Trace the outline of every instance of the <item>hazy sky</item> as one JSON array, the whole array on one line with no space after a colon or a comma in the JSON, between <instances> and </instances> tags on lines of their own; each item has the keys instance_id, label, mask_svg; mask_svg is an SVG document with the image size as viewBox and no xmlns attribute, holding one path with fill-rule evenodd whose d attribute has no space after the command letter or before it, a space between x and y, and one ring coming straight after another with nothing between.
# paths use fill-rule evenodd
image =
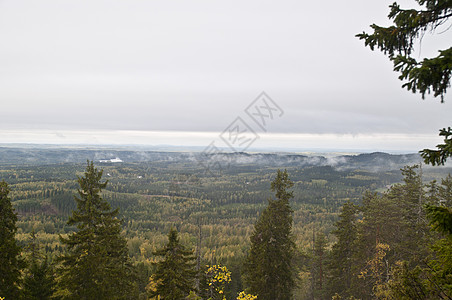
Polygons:
<instances>
[{"instance_id":1,"label":"hazy sky","mask_svg":"<svg viewBox=\"0 0 452 300\"><path fill-rule=\"evenodd\" d=\"M392 65L382 53L369 51L354 35L368 29L371 23L387 25L388 5L394 1L283 1L187 1L138 1L92 0L88 1L0 0L0 142L81 142L98 143L119 142L190 144L201 144L226 128L239 116L258 133L263 131L250 120L244 110L262 91L266 92L283 111L283 115L267 125L267 145L279 133L289 134L293 146L302 148L307 145L301 137L312 137L310 147L315 149L317 138L319 147L334 148L336 143L364 149L373 146L365 142L376 138L389 145L380 148L406 149L433 146L439 128L452 125L452 99L449 92L443 105L431 97L422 101L420 96L403 90ZM426 35L416 57L436 55L436 49L450 47L452 29L432 38ZM183 132L204 132L197 138ZM320 141L326 137L331 141L326 147ZM415 1L401 1L402 5L412 5ZM257 145L264 145L265 133ZM160 133L167 131L179 132L166 135ZM147 131L161 132L153 135ZM131 141L131 136L141 137Z\"/></svg>"}]
</instances>

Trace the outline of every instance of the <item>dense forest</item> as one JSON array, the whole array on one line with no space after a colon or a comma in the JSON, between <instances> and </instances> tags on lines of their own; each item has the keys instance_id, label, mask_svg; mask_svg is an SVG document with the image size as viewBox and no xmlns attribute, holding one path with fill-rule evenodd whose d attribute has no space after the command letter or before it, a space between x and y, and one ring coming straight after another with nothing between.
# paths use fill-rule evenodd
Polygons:
<instances>
[{"instance_id":1,"label":"dense forest","mask_svg":"<svg viewBox=\"0 0 452 300\"><path fill-rule=\"evenodd\" d=\"M231 164L215 177L208 173L185 153L164 155L157 159L135 162L97 162L93 165L79 162L27 163L20 160L1 166L0 174L5 186L1 201L10 201L17 217L12 230L17 247L16 260L17 280L13 282L17 295L4 298L45 299L158 299L181 299L185 297L196 299L252 299L255 295L262 299L347 299L446 298L451 297L448 252L450 240L446 233L432 230L427 204L451 208L452 182L449 167L430 167L417 164L403 166L418 161L420 157L379 153L330 158L297 156L275 155L263 163L242 159L253 155L236 155ZM87 194L96 195L100 216L89 216L109 226L105 231L115 233L118 261L115 265L125 267L108 272L100 268L96 282L100 287L121 278L111 289L92 286L88 291L79 291L73 287L86 285L76 281L84 280L83 271L69 272L79 268L75 244L90 240L84 224L88 218L82 204ZM265 235L278 241L287 240L268 261L287 261L286 268L271 267L269 278L287 275L281 293L264 295L261 282L252 278L266 278L255 274L264 253L258 243ZM170 296L165 282L169 277L180 279L185 288L168 290L181 292ZM99 184L91 194L85 191L91 187L82 181L90 174L97 174L93 181ZM181 249L172 261L167 262L171 249ZM91 265L107 263L93 254ZM38 296L30 297L30 289L37 290L36 286L43 287ZM273 232L270 224L287 225ZM272 286L271 292L277 291L276 283L264 283L263 286ZM111 242L111 238L104 238L100 244ZM275 237L285 231L285 239ZM169 276L171 269L182 270ZM14 295L3 289L3 296ZM40 279L41 283L32 282L31 278ZM92 253L102 253L102 247ZM283 216L277 211L288 211ZM275 183L278 178L285 184Z\"/></svg>"},{"instance_id":2,"label":"dense forest","mask_svg":"<svg viewBox=\"0 0 452 300\"><path fill-rule=\"evenodd\" d=\"M0 148L0 300L91 299L213 300L368 299L452 299L452 181L450 159L452 155L452 127L439 130L443 142L432 149L421 150L420 154L396 155L377 153L354 155L222 152L216 153L181 151L101 147L6 145ZM355 35L370 49L381 51L389 59L403 84L402 88L425 97L431 95L444 103L452 72L452 48L437 49L437 56L423 57L421 43L426 34L443 33L449 30L452 13L452 1L415 0L414 8L402 8L396 1L390 7L388 16L391 26L370 25L371 31ZM38 124L21 122L37 113L11 114L6 107L6 121L18 118L20 126L38 128ZM389 128L391 132L422 132L422 128L407 122L403 127ZM38 95L27 100L45 99L19 76L21 88ZM335 64L326 64L321 70L322 88L329 79L324 76ZM269 115L257 113L263 120L281 109L271 108L266 104ZM404 109L394 113L396 117L411 113ZM377 118L372 121L380 127L386 120ZM360 89L354 79L348 89ZM9 97L11 101L21 103L20 97ZM372 81L374 89L385 83ZM47 78L45 67L38 75ZM57 57L58 47L49 53ZM348 95L340 88L341 98ZM77 34L68 34L75 41ZM379 132L366 129L366 133Z\"/></svg>"}]
</instances>

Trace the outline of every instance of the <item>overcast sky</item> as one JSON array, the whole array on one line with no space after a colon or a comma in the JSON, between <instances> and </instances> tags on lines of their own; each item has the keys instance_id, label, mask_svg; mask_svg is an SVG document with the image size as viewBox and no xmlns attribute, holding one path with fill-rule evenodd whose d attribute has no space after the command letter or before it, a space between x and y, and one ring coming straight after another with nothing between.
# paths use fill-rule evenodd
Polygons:
<instances>
[{"instance_id":1,"label":"overcast sky","mask_svg":"<svg viewBox=\"0 0 452 300\"><path fill-rule=\"evenodd\" d=\"M239 116L258 133L264 132L243 112L263 90L283 110L283 115L270 123L256 145L263 146L274 142L273 138L282 133L290 137L292 147L308 147L307 137L311 137L309 148L342 148L348 145L354 149L379 148L367 142L376 138L385 144L381 149L413 149L434 146L439 128L452 125L452 99L449 92L443 104L431 97L421 101L421 96L403 90L392 65L382 53L369 51L355 36L373 23L388 25L389 1L345 1L242 1L150 1L129 1L0 0L0 142L63 143L135 143L202 144L226 128ZM452 30L433 36L425 36L416 57L436 56L436 50L450 47ZM183 132L204 132L196 137ZM330 142L327 146L321 142L326 136ZM402 5L412 5L413 1L401 1ZM164 135L169 130L177 133Z\"/></svg>"}]
</instances>

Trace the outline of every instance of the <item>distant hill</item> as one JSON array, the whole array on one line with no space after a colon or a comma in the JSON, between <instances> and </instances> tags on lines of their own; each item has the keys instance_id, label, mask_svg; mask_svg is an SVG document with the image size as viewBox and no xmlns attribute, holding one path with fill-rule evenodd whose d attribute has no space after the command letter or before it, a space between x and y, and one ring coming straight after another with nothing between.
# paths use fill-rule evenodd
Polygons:
<instances>
[{"instance_id":1,"label":"distant hill","mask_svg":"<svg viewBox=\"0 0 452 300\"><path fill-rule=\"evenodd\" d=\"M240 165L287 166L333 166L340 169L347 168L359 169L388 170L397 169L405 165L420 163L421 159L418 154L391 154L379 152L354 155L305 155L289 153L248 153L240 152L212 154L205 154L201 152L171 152L159 151L119 149L91 148L87 149L81 148L59 147L40 147L0 147L0 165L42 165L68 163L83 163L87 160L92 160L99 164L105 163L109 164L164 161L179 162L194 162L206 160L220 160Z\"/></svg>"}]
</instances>

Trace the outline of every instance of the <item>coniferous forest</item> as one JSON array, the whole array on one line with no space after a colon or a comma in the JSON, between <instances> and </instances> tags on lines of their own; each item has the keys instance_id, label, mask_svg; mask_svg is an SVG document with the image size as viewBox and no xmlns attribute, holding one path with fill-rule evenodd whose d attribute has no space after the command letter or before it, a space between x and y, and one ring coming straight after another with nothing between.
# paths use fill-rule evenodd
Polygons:
<instances>
[{"instance_id":1,"label":"coniferous forest","mask_svg":"<svg viewBox=\"0 0 452 300\"><path fill-rule=\"evenodd\" d=\"M2 275L1 295L7 299L448 299L451 295L451 249L450 220L446 218L452 203L452 179L449 167L436 167L420 164L402 165L412 160L420 162L419 157L375 153L348 157L343 163L331 162L319 163L320 157L303 158L303 164L284 164L285 156L266 164L235 162L217 176L202 172L197 163L186 159L112 163L19 163L2 166L1 212L2 232ZM379 168L371 168L372 162L385 161ZM306 159L316 163L306 164Z\"/></svg>"},{"instance_id":2,"label":"coniferous forest","mask_svg":"<svg viewBox=\"0 0 452 300\"><path fill-rule=\"evenodd\" d=\"M98 300L109 299L196 300L389 299L452 299L452 128L439 129L443 143L415 154L362 153L342 154L249 153L237 151L228 141L228 151L151 151L140 146L88 147L4 143L0 148L0 300L66 299ZM392 25L385 27L372 24L369 31L355 35L371 50L379 50L388 58L402 83L402 88L425 97L431 95L444 103L452 72L452 48L436 49L436 56L424 57L417 47L424 37L448 26L441 34L451 29L452 1L416 0L412 8L402 8L397 2L390 5L388 18ZM397 120L402 114L411 115L408 110L377 118L367 110L347 112L333 123L326 122L330 112L322 107L297 116L301 118L319 113L327 115L320 127L343 122L348 118L369 119L369 131L330 128L326 131L283 127L287 131L301 133L368 134L401 130L402 134L423 132L421 127L411 128L407 119ZM314 102L323 99L316 94L327 86L338 99L348 98L348 93L330 84L346 73L341 69L334 72L329 68L340 60L351 62L330 50L334 34L328 34L328 52L312 47L324 57L308 57L317 64L309 76L321 75L321 85L311 85L316 91ZM258 114L247 111L259 98L243 111L267 133L265 118L284 111L269 98L264 98L265 106L256 106ZM2 53L10 60L17 56L21 67L33 60L19 56L28 47L39 57L39 37L37 28L36 48L32 42ZM86 45L73 47L76 34L51 35L51 41L71 36L69 51L83 52ZM185 80L189 77L203 78L194 59L195 72L170 73ZM177 58L173 51L194 37L184 36L183 44L175 43L160 54L171 53L170 62ZM268 29L279 36L289 33L288 49L296 45L292 32ZM30 92L31 102L35 92L22 77L15 85ZM112 49L122 54L118 42L97 57L89 70ZM207 46L221 42L215 39L229 24L209 35ZM291 59L285 65L309 66L305 61L293 62L290 52L277 54ZM151 66L164 73L172 69L162 65L159 57ZM231 122L229 136L254 130L249 127L241 132ZM165 86L165 80L146 85L145 90ZM263 72L277 71L277 64L263 60L258 63L273 66ZM244 151L260 136L254 132L253 138L235 137L249 142ZM17 120L20 129L26 128L21 122L37 113L32 112ZM12 103L21 99L13 92L4 94ZM88 41L93 44L105 36L108 29ZM60 99L60 96L40 94L36 99ZM41 45L43 52L59 57L59 53ZM138 79L123 72L114 85L127 78ZM81 107L89 101L78 95L76 105ZM157 36L167 36L172 26L166 26ZM207 51L184 51L184 62L194 53ZM39 71L39 78L60 78ZM12 78L21 72L8 72L8 62L4 73ZM279 48L266 40L265 47L251 49ZM133 90L126 98L144 97ZM8 113L9 102L5 109L9 122L17 117ZM328 55L337 61L321 65ZM341 19L358 17L335 12ZM354 81L352 89L361 89L360 80ZM190 83L177 86L170 82L170 92ZM290 20L287 9L279 20ZM125 92L121 88L104 99ZM382 89L380 83L373 83L372 89ZM113 67L98 73L109 75ZM251 37L243 35L240 46ZM140 47L147 52L156 45ZM60 85L54 90L66 90L68 86ZM55 131L55 137L66 139L64 135ZM198 21L202 13L190 15ZM5 135L24 134L13 130ZM84 114L96 110L87 106ZM222 54L225 64L230 53ZM142 75L143 62L137 59ZM268 109L268 115L262 114L260 109ZM30 107L40 110L45 104ZM98 78L95 73L83 77ZM204 85L216 85L206 79ZM225 141L226 130L219 135ZM128 63L120 62L122 71ZM174 32L182 30L181 22ZM80 66L83 59L74 59Z\"/></svg>"}]
</instances>

